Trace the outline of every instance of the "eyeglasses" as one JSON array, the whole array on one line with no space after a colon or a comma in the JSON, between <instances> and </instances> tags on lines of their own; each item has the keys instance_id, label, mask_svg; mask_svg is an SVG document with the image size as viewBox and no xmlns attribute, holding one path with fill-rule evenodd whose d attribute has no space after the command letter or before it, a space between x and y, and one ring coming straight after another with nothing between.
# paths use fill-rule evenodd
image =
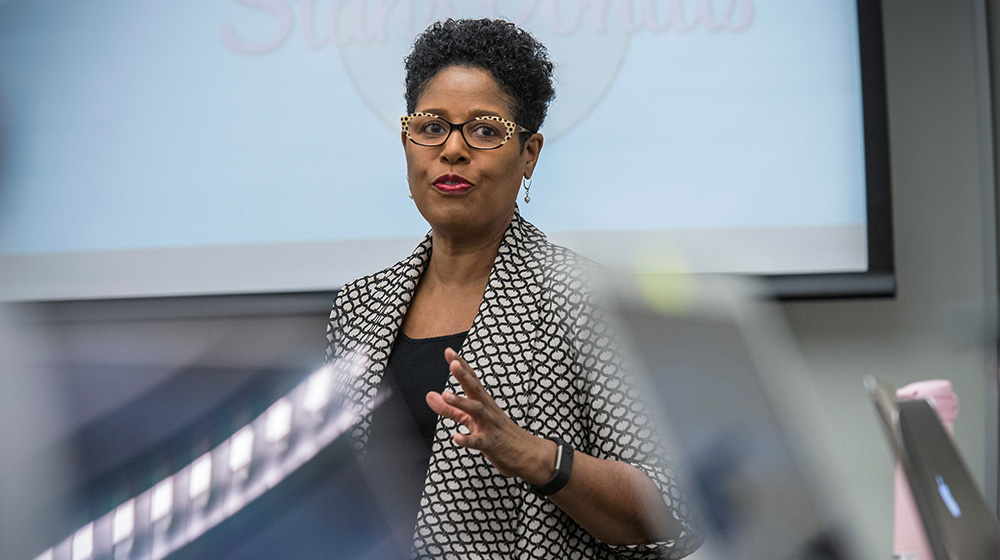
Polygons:
<instances>
[{"instance_id":1,"label":"eyeglasses","mask_svg":"<svg viewBox=\"0 0 1000 560\"><path fill-rule=\"evenodd\" d=\"M418 145L432 147L443 145L454 130L459 130L467 145L474 149L489 150L500 148L517 133L531 132L531 131L509 120L496 116L482 116L460 124L452 123L434 114L418 112L400 118L402 130L411 141Z\"/></svg>"}]
</instances>

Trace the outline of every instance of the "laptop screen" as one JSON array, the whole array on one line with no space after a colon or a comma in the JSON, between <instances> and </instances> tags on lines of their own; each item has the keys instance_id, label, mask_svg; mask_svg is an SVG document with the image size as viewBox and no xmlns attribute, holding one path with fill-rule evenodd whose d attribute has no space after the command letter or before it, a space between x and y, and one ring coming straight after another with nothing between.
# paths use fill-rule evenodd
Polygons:
<instances>
[{"instance_id":1,"label":"laptop screen","mask_svg":"<svg viewBox=\"0 0 1000 560\"><path fill-rule=\"evenodd\" d=\"M951 440L931 406L924 400L902 400L897 402L899 434L901 438L901 447L910 468L906 469L912 490L933 550L941 549L945 558L994 560L1000 557L1000 536L997 529L997 520L989 509ZM940 537L937 548L931 536L932 532Z\"/></svg>"}]
</instances>

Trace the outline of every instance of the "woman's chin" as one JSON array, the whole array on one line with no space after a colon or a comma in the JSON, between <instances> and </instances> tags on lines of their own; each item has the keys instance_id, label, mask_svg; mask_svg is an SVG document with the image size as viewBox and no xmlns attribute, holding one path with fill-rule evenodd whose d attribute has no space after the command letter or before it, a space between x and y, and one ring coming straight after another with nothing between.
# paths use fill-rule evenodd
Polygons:
<instances>
[{"instance_id":1,"label":"woman's chin","mask_svg":"<svg viewBox=\"0 0 1000 560\"><path fill-rule=\"evenodd\" d=\"M443 209L437 212L421 212L436 236L446 236L450 238L469 241L473 241L477 239L496 238L498 233L502 233L510 223L513 213L503 217L499 216L488 217L474 208L461 208Z\"/></svg>"}]
</instances>

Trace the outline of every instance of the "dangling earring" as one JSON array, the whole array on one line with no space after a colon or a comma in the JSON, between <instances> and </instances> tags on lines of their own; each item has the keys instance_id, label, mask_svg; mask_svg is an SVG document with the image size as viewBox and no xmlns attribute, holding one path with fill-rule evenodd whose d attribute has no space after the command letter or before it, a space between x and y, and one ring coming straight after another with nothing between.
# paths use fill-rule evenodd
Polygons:
<instances>
[{"instance_id":1,"label":"dangling earring","mask_svg":"<svg viewBox=\"0 0 1000 560\"><path fill-rule=\"evenodd\" d=\"M530 178L526 177L522 179L522 185L525 190L524 203L530 203L530 193L529 193L532 181Z\"/></svg>"}]
</instances>

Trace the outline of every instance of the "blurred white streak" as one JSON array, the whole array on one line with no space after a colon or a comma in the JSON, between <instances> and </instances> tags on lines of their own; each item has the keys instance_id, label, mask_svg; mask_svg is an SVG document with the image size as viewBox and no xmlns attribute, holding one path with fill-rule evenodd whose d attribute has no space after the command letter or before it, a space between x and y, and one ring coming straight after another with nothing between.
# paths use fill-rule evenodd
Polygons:
<instances>
[{"instance_id":1,"label":"blurred white streak","mask_svg":"<svg viewBox=\"0 0 1000 560\"><path fill-rule=\"evenodd\" d=\"M211 486L212 462L211 452L204 454L192 464L191 470L189 492L190 498L193 500L208 492Z\"/></svg>"},{"instance_id":2,"label":"blurred white streak","mask_svg":"<svg viewBox=\"0 0 1000 560\"><path fill-rule=\"evenodd\" d=\"M305 410L312 414L318 414L330 401L333 382L333 375L332 368L328 367L324 367L311 375L308 381L302 405Z\"/></svg>"},{"instance_id":3,"label":"blurred white streak","mask_svg":"<svg viewBox=\"0 0 1000 560\"><path fill-rule=\"evenodd\" d=\"M130 499L115 509L113 525L113 543L117 545L131 536L134 530L135 522L135 499Z\"/></svg>"},{"instance_id":4,"label":"blurred white streak","mask_svg":"<svg viewBox=\"0 0 1000 560\"><path fill-rule=\"evenodd\" d=\"M168 516L172 512L174 491L173 482L173 477L164 480L155 487L152 493L150 516L151 520L154 524Z\"/></svg>"},{"instance_id":5,"label":"blurred white streak","mask_svg":"<svg viewBox=\"0 0 1000 560\"><path fill-rule=\"evenodd\" d=\"M229 454L229 466L233 473L237 473L242 469L250 464L253 455L254 433L252 426L248 425L238 431L231 439Z\"/></svg>"},{"instance_id":6,"label":"blurred white streak","mask_svg":"<svg viewBox=\"0 0 1000 560\"><path fill-rule=\"evenodd\" d=\"M292 410L292 405L287 398L281 398L267 410L267 418L265 432L265 439L270 442L274 443L282 441L291 431Z\"/></svg>"},{"instance_id":7,"label":"blurred white streak","mask_svg":"<svg viewBox=\"0 0 1000 560\"><path fill-rule=\"evenodd\" d=\"M94 551L94 523L89 523L75 533L72 542L72 560L86 560L91 559Z\"/></svg>"}]
</instances>

